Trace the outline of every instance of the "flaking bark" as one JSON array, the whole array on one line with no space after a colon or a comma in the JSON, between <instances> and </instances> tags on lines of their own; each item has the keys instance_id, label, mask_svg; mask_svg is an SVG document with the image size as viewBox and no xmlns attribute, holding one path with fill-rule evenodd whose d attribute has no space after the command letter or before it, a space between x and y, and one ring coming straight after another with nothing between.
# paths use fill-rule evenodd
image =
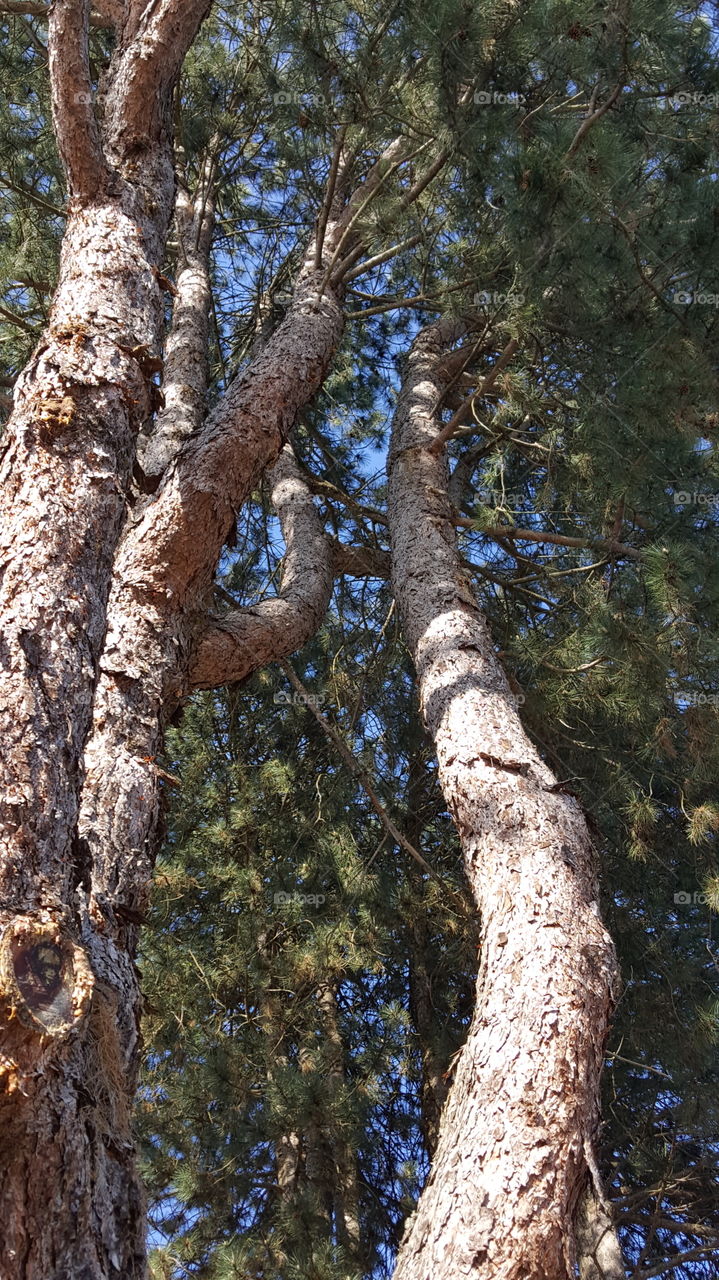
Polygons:
<instances>
[{"instance_id":1,"label":"flaking bark","mask_svg":"<svg viewBox=\"0 0 719 1280\"><path fill-rule=\"evenodd\" d=\"M87 4L58 0L50 13L49 52L56 131L71 194L56 293L47 330L15 387L15 405L4 433L0 461L0 728L4 742L0 770L0 935L7 963L0 984L0 1195L3 1205L0 1270L3 1280L97 1280L144 1275L144 1207L135 1168L128 1114L137 1052L139 995L131 951L91 924L79 901L88 882L88 853L77 830L85 748L105 631L113 556L124 521L137 432L151 412L151 371L162 341L163 310L157 278L174 196L170 139L164 125L173 80L205 8L194 4L162 3L143 53L145 72L156 77L157 103L152 134L127 146L107 103L102 129L96 122L87 73ZM109 73L109 98L126 101L127 85L117 86L118 65L133 47L123 38Z\"/></svg>"}]
</instances>

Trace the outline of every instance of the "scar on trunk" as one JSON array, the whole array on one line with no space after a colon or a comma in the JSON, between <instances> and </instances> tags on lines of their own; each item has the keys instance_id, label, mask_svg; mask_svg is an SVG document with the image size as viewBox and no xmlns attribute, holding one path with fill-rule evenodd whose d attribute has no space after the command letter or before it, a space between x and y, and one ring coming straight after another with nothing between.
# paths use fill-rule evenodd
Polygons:
<instances>
[{"instance_id":1,"label":"scar on trunk","mask_svg":"<svg viewBox=\"0 0 719 1280\"><path fill-rule=\"evenodd\" d=\"M52 921L44 921L27 916L18 916L6 927L0 940L0 999L9 1011L9 1018L16 1017L30 1030L44 1036L63 1037L78 1026L87 1014L94 985L94 980L85 952L62 926Z\"/></svg>"}]
</instances>

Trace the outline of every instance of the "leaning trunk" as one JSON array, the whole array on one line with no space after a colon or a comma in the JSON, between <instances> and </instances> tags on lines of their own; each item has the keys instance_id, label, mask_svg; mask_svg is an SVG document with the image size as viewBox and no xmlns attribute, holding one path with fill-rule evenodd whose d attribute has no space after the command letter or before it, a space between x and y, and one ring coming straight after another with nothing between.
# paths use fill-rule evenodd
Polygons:
<instances>
[{"instance_id":1,"label":"leaning trunk","mask_svg":"<svg viewBox=\"0 0 719 1280\"><path fill-rule=\"evenodd\" d=\"M567 1280L575 1274L574 1214L593 1161L600 1070L616 972L614 949L600 919L592 845L579 804L560 785L524 732L505 676L458 556L447 493L446 460L430 448L441 428L435 411L443 389L437 370L447 337L440 323L423 331L414 345L395 419L389 463L389 502L394 588L404 633L416 666L423 717L435 744L444 794L460 835L467 873L481 918L481 961L474 1019L456 1067L429 1180L402 1242L394 1280L453 1280L471 1274L490 1280Z\"/></svg>"}]
</instances>

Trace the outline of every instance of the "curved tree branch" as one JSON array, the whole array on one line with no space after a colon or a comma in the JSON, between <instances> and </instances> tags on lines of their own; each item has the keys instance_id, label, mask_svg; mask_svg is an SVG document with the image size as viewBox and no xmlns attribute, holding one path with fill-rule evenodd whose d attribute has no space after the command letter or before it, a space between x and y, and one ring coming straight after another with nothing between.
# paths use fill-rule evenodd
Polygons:
<instances>
[{"instance_id":1,"label":"curved tree branch","mask_svg":"<svg viewBox=\"0 0 719 1280\"><path fill-rule=\"evenodd\" d=\"M286 548L279 596L245 609L231 611L226 617L213 619L199 645L190 677L192 688L208 688L243 680L256 670L299 649L315 633L327 610L333 585L331 546L324 533L320 519L290 446L286 445L271 472L272 502L279 517Z\"/></svg>"},{"instance_id":2,"label":"curved tree branch","mask_svg":"<svg viewBox=\"0 0 719 1280\"><path fill-rule=\"evenodd\" d=\"M326 227L321 267L317 269L314 236L308 244L289 310L256 356L238 374L223 397L164 474L157 492L130 519L115 560L105 642L94 701L94 727L85 751L85 773L79 829L89 851L93 877L89 908L92 918L112 919L113 904L138 909L146 899L152 864L152 837L160 806L159 786L150 763L160 749L165 720L188 692L198 636L202 637L217 559L238 512L267 467L273 465L289 437L298 413L323 384L343 333L342 289L332 284L330 264L339 250L353 243L359 213L393 165L391 148L338 212L331 211Z\"/></svg>"}]
</instances>

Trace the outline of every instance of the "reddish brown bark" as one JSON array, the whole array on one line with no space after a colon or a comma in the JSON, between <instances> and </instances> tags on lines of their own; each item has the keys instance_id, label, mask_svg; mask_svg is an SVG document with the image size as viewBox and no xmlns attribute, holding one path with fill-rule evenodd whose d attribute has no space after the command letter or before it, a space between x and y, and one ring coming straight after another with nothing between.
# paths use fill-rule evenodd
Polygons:
<instances>
[{"instance_id":1,"label":"reddish brown bark","mask_svg":"<svg viewBox=\"0 0 719 1280\"><path fill-rule=\"evenodd\" d=\"M127 106L127 68L139 57L153 87L147 98L144 136L118 132L111 108L101 133L93 109L87 55L88 6L76 0L58 0L51 12L49 42L54 120L71 196L58 285L47 331L16 387L14 409L3 436L0 470L0 727L4 741L0 774L0 923L4 961L0 983L0 1196L3 1206L0 1265L3 1280L143 1275L144 1211L132 1160L127 1083L137 1040L137 984L131 957L99 931L88 931L80 904L87 872L77 826L85 747L105 629L113 554L124 520L136 433L151 411L150 374L162 340L163 314L156 274L174 198L170 141L164 125L174 79L207 4L164 3L148 7L140 51L123 35L107 79L119 113Z\"/></svg>"}]
</instances>

